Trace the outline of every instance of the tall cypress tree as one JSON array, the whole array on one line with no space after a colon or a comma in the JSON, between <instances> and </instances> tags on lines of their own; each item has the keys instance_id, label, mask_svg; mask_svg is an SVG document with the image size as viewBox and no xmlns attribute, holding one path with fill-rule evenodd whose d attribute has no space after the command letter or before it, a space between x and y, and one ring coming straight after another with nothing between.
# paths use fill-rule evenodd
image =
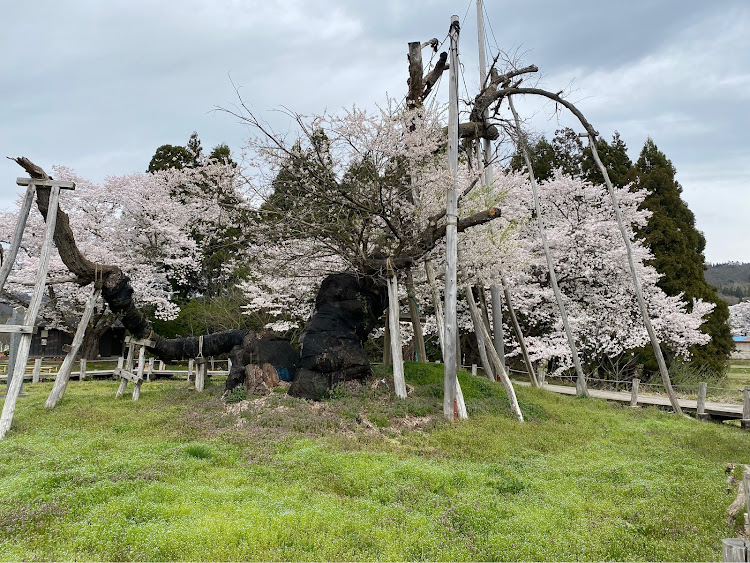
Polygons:
<instances>
[{"instance_id":1,"label":"tall cypress tree","mask_svg":"<svg viewBox=\"0 0 750 563\"><path fill-rule=\"evenodd\" d=\"M662 276L658 284L665 293L671 296L683 293L683 298L691 309L693 298L716 304L714 311L708 316L701 329L712 337L707 345L691 347L693 362L699 366L722 373L726 368L729 355L733 347L730 330L727 322L729 314L727 304L718 297L716 290L705 281L704 272L706 267L704 254L705 238L695 227L695 217L681 197L682 188L675 179L676 169L650 138L646 142L635 167L638 185L648 191L642 207L651 211L652 215L644 229L638 234L654 255L652 264Z\"/></svg>"}]
</instances>

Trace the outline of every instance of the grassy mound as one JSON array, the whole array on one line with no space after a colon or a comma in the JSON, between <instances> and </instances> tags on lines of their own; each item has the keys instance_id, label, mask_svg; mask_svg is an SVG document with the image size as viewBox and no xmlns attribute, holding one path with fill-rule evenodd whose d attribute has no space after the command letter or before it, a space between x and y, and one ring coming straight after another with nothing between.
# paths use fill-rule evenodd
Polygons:
<instances>
[{"instance_id":1,"label":"grassy mound","mask_svg":"<svg viewBox=\"0 0 750 563\"><path fill-rule=\"evenodd\" d=\"M736 535L726 522L726 511L736 492L727 490L724 470L727 463L750 463L750 434L731 427L696 422L651 409L631 409L596 400L571 399L528 388L517 389L527 423L514 421L500 385L462 373L459 377L471 419L455 424L442 420L442 365L407 364L407 382L413 389L407 401L394 400L389 374L380 367L373 381L336 388L330 400L316 404L291 398L280 392L227 404L221 400L222 382L214 381L202 395L190 390L184 380L145 383L139 401L115 400L116 382L71 382L64 400L51 412L42 407L52 383L26 387L30 396L19 402L13 429L0 444L0 560L21 560L709 560L718 558L721 538Z\"/></svg>"}]
</instances>

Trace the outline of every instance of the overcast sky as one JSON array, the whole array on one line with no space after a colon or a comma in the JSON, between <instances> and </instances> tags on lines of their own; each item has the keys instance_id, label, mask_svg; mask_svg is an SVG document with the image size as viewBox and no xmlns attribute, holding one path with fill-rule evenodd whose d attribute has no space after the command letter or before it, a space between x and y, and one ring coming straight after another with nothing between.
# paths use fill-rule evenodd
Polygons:
<instances>
[{"instance_id":1,"label":"overcast sky","mask_svg":"<svg viewBox=\"0 0 750 563\"><path fill-rule=\"evenodd\" d=\"M247 133L234 117L212 111L217 106L230 107L236 100L233 81L253 110L283 129L281 116L272 110L284 106L304 114L349 106L371 107L405 95L407 42L445 38L452 13L462 19L461 51L466 89L474 96L478 82L476 56L476 16L474 1L366 0L26 0L3 3L0 37L0 156L26 156L44 167L63 163L91 180L145 170L155 149L162 144L185 144L192 131L198 131L205 150L225 141L238 156ZM607 140L618 130L635 160L649 135L673 163L686 200L707 240L707 261L750 261L750 3L745 0L567 0L486 0L488 42L492 48L522 54L523 63L540 66L540 85L552 91L564 90ZM0 162L0 209L9 208L20 189L14 182L23 170L4 158ZM550 136L569 119L559 121L548 104L535 110L532 126Z\"/></svg>"}]
</instances>

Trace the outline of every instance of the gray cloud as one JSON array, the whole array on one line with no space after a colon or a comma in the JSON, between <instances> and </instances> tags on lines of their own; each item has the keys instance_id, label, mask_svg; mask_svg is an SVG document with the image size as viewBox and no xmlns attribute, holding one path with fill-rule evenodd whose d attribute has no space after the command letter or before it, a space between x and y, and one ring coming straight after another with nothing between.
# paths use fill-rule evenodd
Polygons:
<instances>
[{"instance_id":1,"label":"gray cloud","mask_svg":"<svg viewBox=\"0 0 750 563\"><path fill-rule=\"evenodd\" d=\"M472 95L477 82L474 2L422 1L353 2L344 0L286 1L133 0L52 2L34 0L6 5L0 28L0 155L25 155L43 165L64 164L93 179L145 169L157 145L183 142L197 129L206 148L225 141L238 153L247 132L235 119L212 111L215 106L229 106L236 101L229 75L253 109L283 130L287 125L273 109L283 105L306 114L355 104L366 107L385 102L385 92L400 100L406 91L406 42L445 37L452 12L462 17L463 80ZM618 129L635 159L647 136L651 136L676 166L685 197L708 238L708 260L750 260L750 247L746 242L750 164L747 139L750 74L750 41L744 33L750 23L750 6L740 0L721 0L710 3L687 0L608 2L581 0L576 2L484 0L489 19L488 45L523 54L524 62L540 65L542 85L554 90L565 89L605 137ZM521 104L535 129L550 134L570 119L557 120L550 104ZM9 185L21 170L3 158L0 173ZM9 186L0 197L0 207L8 208L15 192Z\"/></svg>"}]
</instances>

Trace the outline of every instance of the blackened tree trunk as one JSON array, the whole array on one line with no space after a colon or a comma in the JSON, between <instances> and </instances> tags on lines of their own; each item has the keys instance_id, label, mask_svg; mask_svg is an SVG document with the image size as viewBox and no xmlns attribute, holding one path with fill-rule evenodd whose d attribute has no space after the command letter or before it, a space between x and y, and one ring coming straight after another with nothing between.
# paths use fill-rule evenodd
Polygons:
<instances>
[{"instance_id":1,"label":"blackened tree trunk","mask_svg":"<svg viewBox=\"0 0 750 563\"><path fill-rule=\"evenodd\" d=\"M293 396L320 400L338 383L354 379L363 379L372 374L369 359L364 349L364 343L387 307L387 294L384 280L373 277L359 276L349 273L330 274L322 283L316 299L316 307L300 338L299 362L297 372L289 392Z\"/></svg>"}]
</instances>

